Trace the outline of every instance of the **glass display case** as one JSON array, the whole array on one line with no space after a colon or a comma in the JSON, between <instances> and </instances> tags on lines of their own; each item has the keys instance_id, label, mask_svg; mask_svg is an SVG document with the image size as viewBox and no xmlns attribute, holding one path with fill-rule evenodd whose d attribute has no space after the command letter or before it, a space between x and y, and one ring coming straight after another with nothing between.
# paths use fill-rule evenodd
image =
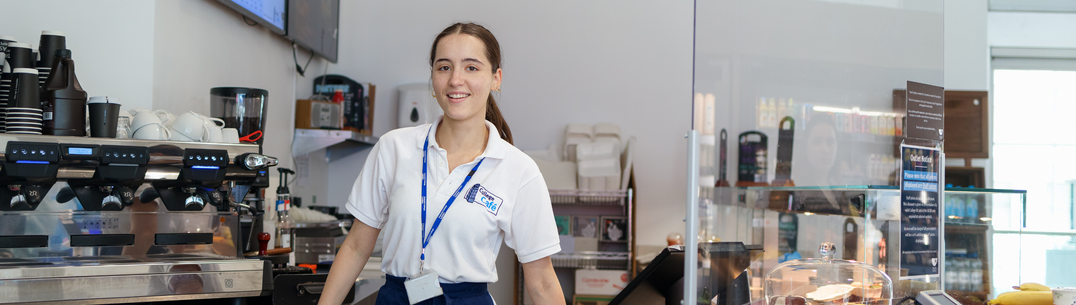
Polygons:
<instances>
[{"instance_id":1,"label":"glass display case","mask_svg":"<svg viewBox=\"0 0 1076 305\"><path fill-rule=\"evenodd\" d=\"M864 304L893 304L893 288L891 279L886 273L871 265L855 261L834 259L837 249L833 243L823 242L818 251L821 258L814 258L790 260L780 264L767 274L763 283L764 287L765 299L768 304L783 305L806 304L810 302L843 304L847 303Z\"/></svg>"},{"instance_id":2,"label":"glass display case","mask_svg":"<svg viewBox=\"0 0 1076 305\"><path fill-rule=\"evenodd\" d=\"M753 301L763 299L763 276L785 261L818 257L816 247L823 242L833 242L837 249L833 259L852 260L876 267L892 278L894 298L906 297L901 293L939 287L942 273L926 279L902 280L899 251L900 219L899 173L902 143L928 147L942 147L942 142L907 138L907 91L909 82L944 86L944 3L928 1L876 1L716 0L695 2L694 35L692 130L688 137L687 240L685 252L699 251L698 265L689 255L684 276L702 281L712 272L706 244L717 242L739 242L762 249L761 258L750 263L747 271ZM716 290L707 283L684 286L684 295L709 305ZM990 193L979 204L991 205L1000 200ZM938 273L945 267L939 260Z\"/></svg>"},{"instance_id":3,"label":"glass display case","mask_svg":"<svg viewBox=\"0 0 1076 305\"><path fill-rule=\"evenodd\" d=\"M755 246L763 251L760 258L751 262L747 270L753 300L762 299L764 291L764 277L788 262L803 259L822 259L817 249L820 243L831 242L835 249L833 259L854 261L875 267L892 279L894 297L900 299L926 289L944 289L964 304L980 304L1003 288L1019 284L1019 279L994 280L995 267L1005 263L994 257L994 231L1019 231L1022 225L1027 191L1014 190L947 188L943 195L944 236L941 247L947 255L938 263L944 286L934 283L906 279L907 270L901 268L899 239L901 211L897 186L866 186L830 187L720 187L702 188L700 195L706 197L699 204L699 237L703 242L736 241ZM699 300L708 300L711 281L706 275L711 273L712 266L702 262L698 271ZM709 260L710 251L700 251L701 261Z\"/></svg>"}]
</instances>

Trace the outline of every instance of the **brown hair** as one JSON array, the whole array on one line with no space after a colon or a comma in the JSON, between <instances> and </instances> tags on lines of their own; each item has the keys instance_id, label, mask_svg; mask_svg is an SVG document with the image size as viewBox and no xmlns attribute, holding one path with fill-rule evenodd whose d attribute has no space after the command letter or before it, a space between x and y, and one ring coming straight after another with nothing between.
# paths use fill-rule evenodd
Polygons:
<instances>
[{"instance_id":1,"label":"brown hair","mask_svg":"<svg viewBox=\"0 0 1076 305\"><path fill-rule=\"evenodd\" d=\"M452 34L464 34L472 36L479 39L484 43L486 51L486 56L490 62L492 73L496 73L497 69L501 68L501 55L498 41L490 31L483 26L473 23L456 23L444 29L441 33L436 36L430 51L429 63L432 69L434 64L437 45L442 38ZM514 145L510 128L499 110L491 92L487 100L487 107L485 119L493 123L500 133L500 137L509 143Z\"/></svg>"}]
</instances>

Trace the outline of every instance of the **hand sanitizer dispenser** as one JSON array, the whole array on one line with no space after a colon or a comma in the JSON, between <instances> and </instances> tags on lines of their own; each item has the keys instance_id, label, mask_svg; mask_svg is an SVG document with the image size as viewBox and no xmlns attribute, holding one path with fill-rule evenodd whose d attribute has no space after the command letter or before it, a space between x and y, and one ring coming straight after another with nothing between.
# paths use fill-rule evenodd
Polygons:
<instances>
[{"instance_id":1,"label":"hand sanitizer dispenser","mask_svg":"<svg viewBox=\"0 0 1076 305\"><path fill-rule=\"evenodd\" d=\"M433 122L443 112L432 95L433 89L427 84L421 83L409 84L398 86L398 127L411 127Z\"/></svg>"}]
</instances>

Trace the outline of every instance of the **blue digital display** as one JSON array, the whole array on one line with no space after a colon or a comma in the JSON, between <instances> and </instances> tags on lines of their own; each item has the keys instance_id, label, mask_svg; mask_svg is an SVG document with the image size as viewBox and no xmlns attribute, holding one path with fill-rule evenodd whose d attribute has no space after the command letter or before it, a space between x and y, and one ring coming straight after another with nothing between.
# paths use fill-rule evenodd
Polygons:
<instances>
[{"instance_id":1,"label":"blue digital display","mask_svg":"<svg viewBox=\"0 0 1076 305\"><path fill-rule=\"evenodd\" d=\"M71 155L92 155L94 151L90 148L70 147L69 147L68 150L68 154Z\"/></svg>"},{"instance_id":2,"label":"blue digital display","mask_svg":"<svg viewBox=\"0 0 1076 305\"><path fill-rule=\"evenodd\" d=\"M192 169L210 169L217 170L221 168L217 166L212 166L194 165L196 166L191 166Z\"/></svg>"}]
</instances>

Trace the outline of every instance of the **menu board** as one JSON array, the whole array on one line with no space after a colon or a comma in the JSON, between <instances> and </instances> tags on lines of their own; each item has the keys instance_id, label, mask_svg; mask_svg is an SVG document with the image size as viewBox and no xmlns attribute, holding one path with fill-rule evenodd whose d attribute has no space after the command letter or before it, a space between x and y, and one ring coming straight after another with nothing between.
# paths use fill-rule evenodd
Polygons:
<instances>
[{"instance_id":1,"label":"menu board","mask_svg":"<svg viewBox=\"0 0 1076 305\"><path fill-rule=\"evenodd\" d=\"M939 141L943 140L944 132L944 125L943 121L944 115L944 88L910 81L907 82L906 107L907 114L906 119L907 125L905 129L906 135L911 138L925 139Z\"/></svg>"},{"instance_id":2,"label":"menu board","mask_svg":"<svg viewBox=\"0 0 1076 305\"><path fill-rule=\"evenodd\" d=\"M900 267L908 270L907 276L934 276L939 274L939 236L940 232L939 201L940 184L939 179L940 159L941 155L939 149L905 145L901 145L902 164L900 190L901 198Z\"/></svg>"}]
</instances>

